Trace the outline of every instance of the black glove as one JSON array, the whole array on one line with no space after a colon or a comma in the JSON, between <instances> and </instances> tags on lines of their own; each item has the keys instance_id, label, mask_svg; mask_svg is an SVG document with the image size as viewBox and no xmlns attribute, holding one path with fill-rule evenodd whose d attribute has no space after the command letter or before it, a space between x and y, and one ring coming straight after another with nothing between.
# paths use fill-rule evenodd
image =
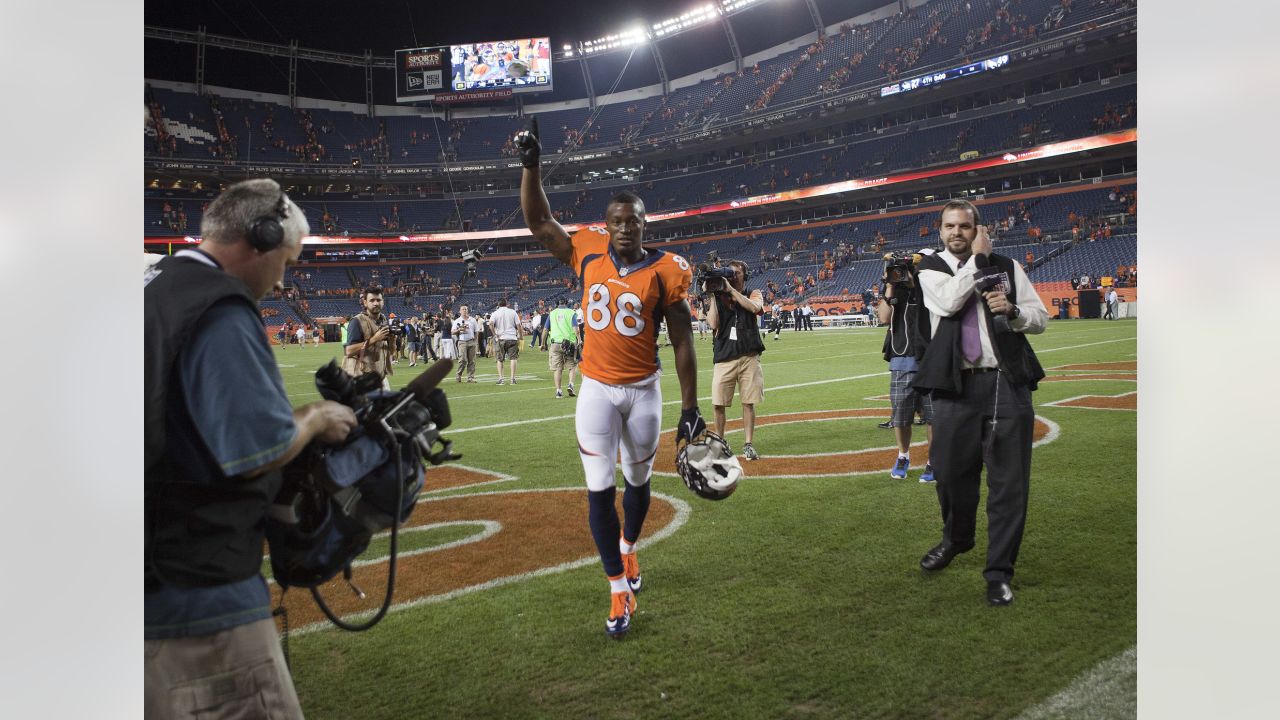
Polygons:
<instances>
[{"instance_id":1,"label":"black glove","mask_svg":"<svg viewBox=\"0 0 1280 720\"><path fill-rule=\"evenodd\" d=\"M688 442L692 442L706 430L706 424L700 412L699 408L695 407L691 409L682 410L681 416L679 421L676 438L677 443L682 439Z\"/></svg>"},{"instance_id":2,"label":"black glove","mask_svg":"<svg viewBox=\"0 0 1280 720\"><path fill-rule=\"evenodd\" d=\"M530 128L517 134L516 139L516 145L518 149L522 166L529 169L534 169L539 167L541 148L539 137L538 122L535 116L531 121Z\"/></svg>"}]
</instances>

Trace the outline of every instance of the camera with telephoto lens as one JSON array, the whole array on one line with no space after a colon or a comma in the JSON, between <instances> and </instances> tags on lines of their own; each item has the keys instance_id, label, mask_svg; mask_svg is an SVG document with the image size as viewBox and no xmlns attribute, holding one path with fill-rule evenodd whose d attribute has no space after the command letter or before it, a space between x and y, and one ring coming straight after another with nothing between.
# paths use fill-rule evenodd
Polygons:
<instances>
[{"instance_id":1,"label":"camera with telephoto lens","mask_svg":"<svg viewBox=\"0 0 1280 720\"><path fill-rule=\"evenodd\" d=\"M736 274L732 267L716 268L703 263L698 266L697 272L694 280L695 286L701 288L702 293L722 292L727 288L727 283L733 280Z\"/></svg>"},{"instance_id":2,"label":"camera with telephoto lens","mask_svg":"<svg viewBox=\"0 0 1280 720\"><path fill-rule=\"evenodd\" d=\"M922 257L919 253L902 252L884 254L884 278L886 283L896 285L915 286L915 280L916 266Z\"/></svg>"},{"instance_id":3,"label":"camera with telephoto lens","mask_svg":"<svg viewBox=\"0 0 1280 720\"><path fill-rule=\"evenodd\" d=\"M396 337L404 335L405 331L403 321L398 318L391 318L386 326L390 335Z\"/></svg>"}]
</instances>

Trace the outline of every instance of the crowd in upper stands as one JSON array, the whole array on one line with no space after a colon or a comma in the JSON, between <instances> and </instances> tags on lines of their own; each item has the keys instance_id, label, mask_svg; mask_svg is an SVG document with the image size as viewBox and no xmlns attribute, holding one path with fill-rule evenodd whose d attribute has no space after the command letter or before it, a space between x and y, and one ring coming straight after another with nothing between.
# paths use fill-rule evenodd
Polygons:
<instances>
[{"instance_id":1,"label":"crowd in upper stands","mask_svg":"<svg viewBox=\"0 0 1280 720\"><path fill-rule=\"evenodd\" d=\"M995 49L1133 9L1131 0L938 0L867 24L848 23L802 47L670 93L593 108L575 108L541 113L545 148L555 151L607 145L641 148L677 134L746 115L901 79L944 62L970 62ZM633 184L654 210L677 208L957 161L963 153L987 154L1136 126L1136 98L1132 87L1116 87L1069 99L1018 105L917 130L888 114L835 127L830 141L810 137L794 144L700 152L658 162L639 171ZM145 96L148 156L314 164L411 164L514 156L513 135L527 121L512 115L448 120L401 116L382 118L147 87ZM881 253L936 243L936 218L927 212L810 227L793 226L685 241L673 248L695 262L723 263L732 258L746 259L757 273L768 303L876 295ZM290 273L290 290L263 304L264 317L308 319L350 304L361 286L378 283L404 311L434 312L465 299L483 307L507 295L533 305L576 289L574 273L543 258L486 261L472 277L455 261L459 248L433 245L422 260L366 264L313 262ZM1078 281L1114 266L1117 284L1136 282L1136 250L1129 249L1136 222L1136 190L1128 186L1019 199L982 207L999 245L1052 279ZM439 183L415 188L420 197L373 192L374 198L340 195L297 198L317 233L392 234L519 227L518 200L511 191L492 197L439 197L445 191ZM147 234L185 234L197 229L206 200L200 196L156 192L146 201ZM550 192L554 217L564 223L597 221L604 200L616 186ZM521 241L488 247L490 256L541 249ZM1093 256L1090 246L1112 248L1119 256Z\"/></svg>"}]
</instances>

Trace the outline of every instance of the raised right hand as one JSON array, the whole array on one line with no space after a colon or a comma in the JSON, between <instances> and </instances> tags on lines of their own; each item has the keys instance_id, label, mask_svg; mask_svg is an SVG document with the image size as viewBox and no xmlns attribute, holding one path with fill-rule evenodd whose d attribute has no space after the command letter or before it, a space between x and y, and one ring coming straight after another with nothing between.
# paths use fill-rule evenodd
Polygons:
<instances>
[{"instance_id":1,"label":"raised right hand","mask_svg":"<svg viewBox=\"0 0 1280 720\"><path fill-rule=\"evenodd\" d=\"M533 117L531 121L530 128L517 134L515 140L519 153L522 166L529 169L534 169L539 166L541 149L537 118Z\"/></svg>"}]
</instances>

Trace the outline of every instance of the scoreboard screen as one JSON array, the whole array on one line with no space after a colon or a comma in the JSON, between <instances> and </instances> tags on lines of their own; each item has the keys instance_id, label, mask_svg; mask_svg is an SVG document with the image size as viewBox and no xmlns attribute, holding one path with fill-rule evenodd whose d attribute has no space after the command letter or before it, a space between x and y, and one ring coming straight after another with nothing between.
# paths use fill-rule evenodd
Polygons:
<instances>
[{"instance_id":1,"label":"scoreboard screen","mask_svg":"<svg viewBox=\"0 0 1280 720\"><path fill-rule=\"evenodd\" d=\"M451 64L450 89L457 92L500 88L544 90L552 89L550 39L543 37L455 45L450 48Z\"/></svg>"},{"instance_id":2,"label":"scoreboard screen","mask_svg":"<svg viewBox=\"0 0 1280 720\"><path fill-rule=\"evenodd\" d=\"M917 89L930 87L948 80L1002 67L1009 63L1009 54L999 56L940 72L920 76L899 82L881 89L881 98Z\"/></svg>"},{"instance_id":3,"label":"scoreboard screen","mask_svg":"<svg viewBox=\"0 0 1280 720\"><path fill-rule=\"evenodd\" d=\"M492 41L398 50L396 56L397 102L408 102L434 100L447 101L473 95L478 98L499 97L513 93L548 91L552 89L552 77L550 39L543 37Z\"/></svg>"}]
</instances>

